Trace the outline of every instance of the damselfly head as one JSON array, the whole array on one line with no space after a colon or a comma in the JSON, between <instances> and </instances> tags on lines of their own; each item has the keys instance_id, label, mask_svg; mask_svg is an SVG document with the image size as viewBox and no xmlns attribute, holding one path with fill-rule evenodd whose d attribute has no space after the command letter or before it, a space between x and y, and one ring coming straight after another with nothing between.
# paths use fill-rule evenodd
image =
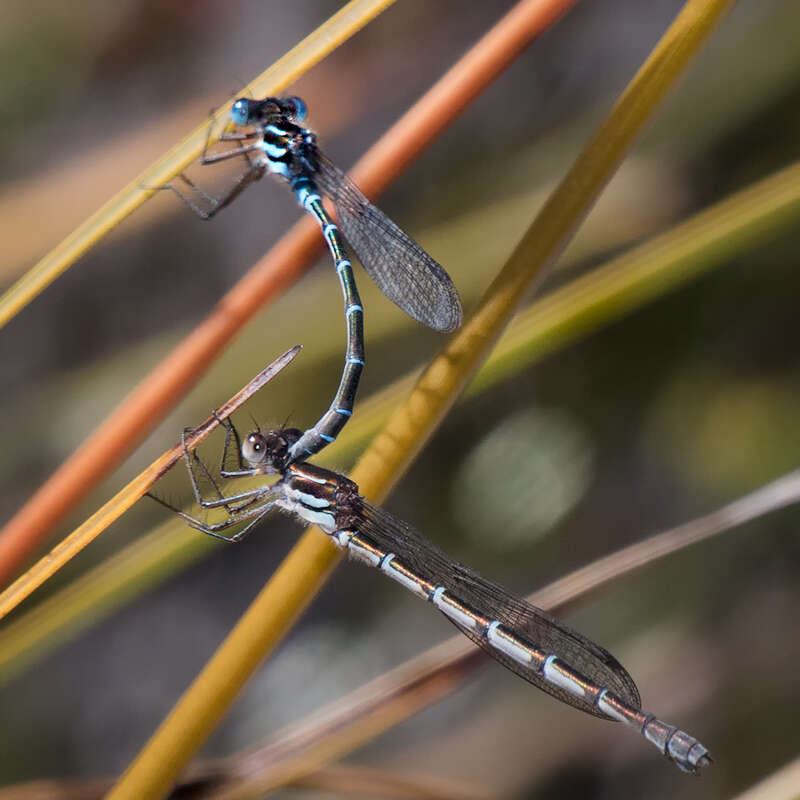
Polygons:
<instances>
[{"instance_id":1,"label":"damselfly head","mask_svg":"<svg viewBox=\"0 0 800 800\"><path fill-rule=\"evenodd\" d=\"M243 97L238 99L233 103L230 114L231 120L235 125L240 126L263 124L276 118L287 118L296 122L301 122L306 118L307 108L303 100L297 97L277 98L270 97L258 100Z\"/></svg>"},{"instance_id":2,"label":"damselfly head","mask_svg":"<svg viewBox=\"0 0 800 800\"><path fill-rule=\"evenodd\" d=\"M289 449L292 444L300 438L302 431L290 428L291 429L274 430L263 433L256 431L250 432L243 441L241 447L242 457L253 467L266 474L279 473L284 469Z\"/></svg>"}]
</instances>

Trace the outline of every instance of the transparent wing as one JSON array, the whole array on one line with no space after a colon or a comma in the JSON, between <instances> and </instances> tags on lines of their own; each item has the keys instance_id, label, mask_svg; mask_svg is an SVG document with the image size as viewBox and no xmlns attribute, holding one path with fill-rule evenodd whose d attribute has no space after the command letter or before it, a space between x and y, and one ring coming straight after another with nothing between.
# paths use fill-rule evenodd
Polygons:
<instances>
[{"instance_id":1,"label":"transparent wing","mask_svg":"<svg viewBox=\"0 0 800 800\"><path fill-rule=\"evenodd\" d=\"M454 330L462 323L461 301L451 279L444 269L401 229L368 200L346 174L328 160L322 153L318 153L318 170L314 176L319 189L333 201L336 207L340 229L368 273L387 297L411 317L436 330L447 332Z\"/></svg>"},{"instance_id":2,"label":"transparent wing","mask_svg":"<svg viewBox=\"0 0 800 800\"><path fill-rule=\"evenodd\" d=\"M385 552L393 552L405 566L430 583L444 587L448 592L490 619L495 619L528 643L549 654L553 654L594 683L607 689L637 708L641 706L640 695L633 679L621 664L606 650L544 611L509 593L501 587L483 578L464 566L452 561L407 523L364 501L357 527L359 532L372 540ZM547 681L536 671L512 659L490 645L482 635L461 625L447 617L459 629L493 658L518 675L563 702L595 716L609 718L592 704L563 690Z\"/></svg>"}]
</instances>

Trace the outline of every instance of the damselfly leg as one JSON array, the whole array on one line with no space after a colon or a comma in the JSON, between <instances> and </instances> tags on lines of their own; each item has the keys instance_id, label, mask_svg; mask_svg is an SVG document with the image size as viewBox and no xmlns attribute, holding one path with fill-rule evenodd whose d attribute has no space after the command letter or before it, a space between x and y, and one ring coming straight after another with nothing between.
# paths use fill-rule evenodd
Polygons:
<instances>
[{"instance_id":1,"label":"damselfly leg","mask_svg":"<svg viewBox=\"0 0 800 800\"><path fill-rule=\"evenodd\" d=\"M198 186L184 173L179 173L174 180L182 182L189 189L189 193L182 189L173 181L160 188L170 189L199 217L205 220L209 220L232 202L251 184L259 180L264 175L264 168L250 159L250 153L259 149L258 143L235 149L208 159L204 156L201 163L207 164L214 163L231 158L242 157L247 165L246 169L239 174L225 194L218 196L210 194Z\"/></svg>"},{"instance_id":2,"label":"damselfly leg","mask_svg":"<svg viewBox=\"0 0 800 800\"><path fill-rule=\"evenodd\" d=\"M236 158L242 158L246 165L226 192L221 196L212 195L201 188L184 173L179 173L173 181L159 188L172 190L200 219L209 220L238 197L249 185L263 177L266 168L252 159L251 154L261 150L258 131L222 133L217 141L228 142L246 142L241 146L218 153L209 154L211 136L213 127L213 120L209 120L204 147L200 160L201 165L209 165ZM188 192L176 184L177 180L188 188Z\"/></svg>"},{"instance_id":3,"label":"damselfly leg","mask_svg":"<svg viewBox=\"0 0 800 800\"><path fill-rule=\"evenodd\" d=\"M219 470L216 476L194 450L190 450L187 444L187 434L191 433L192 429L184 429L181 439L187 471L195 500L200 507L207 510L223 509L227 517L217 523L209 523L189 514L151 493L147 494L167 508L176 513L194 529L226 541L239 542L267 514L271 511L275 504L273 486L261 485L252 489L226 495L220 485L220 479L241 478L262 474L259 470L247 466L242 458L241 438L231 420L217 418L219 423L226 430ZM231 537L219 533L248 521L248 525ZM231 470L227 467L233 444L239 469ZM213 497L208 496L209 489Z\"/></svg>"},{"instance_id":4,"label":"damselfly leg","mask_svg":"<svg viewBox=\"0 0 800 800\"><path fill-rule=\"evenodd\" d=\"M272 499L243 510L235 512L219 523L209 524L185 512L152 493L148 492L147 495L158 503L179 516L193 529L221 540L228 542L239 542L275 507L276 501ZM219 532L232 528L248 520L250 520L245 527L232 536L227 536ZM269 489L262 496L269 494Z\"/></svg>"}]
</instances>

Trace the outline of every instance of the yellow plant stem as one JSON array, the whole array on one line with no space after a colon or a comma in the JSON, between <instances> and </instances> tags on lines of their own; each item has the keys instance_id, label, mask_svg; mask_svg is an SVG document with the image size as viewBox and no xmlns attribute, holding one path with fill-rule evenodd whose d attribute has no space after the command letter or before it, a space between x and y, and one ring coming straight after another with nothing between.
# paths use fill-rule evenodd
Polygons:
<instances>
[{"instance_id":1,"label":"yellow plant stem","mask_svg":"<svg viewBox=\"0 0 800 800\"><path fill-rule=\"evenodd\" d=\"M396 411L357 465L352 475L364 494L380 501L398 479L489 352L522 297L560 253L615 170L635 138L733 0L689 0L531 226L471 318L423 374L407 402ZM162 797L168 792L179 772L205 740L247 678L279 640L310 601L339 557L330 541L312 528L304 535L219 649L108 796L114 800Z\"/></svg>"}]
</instances>

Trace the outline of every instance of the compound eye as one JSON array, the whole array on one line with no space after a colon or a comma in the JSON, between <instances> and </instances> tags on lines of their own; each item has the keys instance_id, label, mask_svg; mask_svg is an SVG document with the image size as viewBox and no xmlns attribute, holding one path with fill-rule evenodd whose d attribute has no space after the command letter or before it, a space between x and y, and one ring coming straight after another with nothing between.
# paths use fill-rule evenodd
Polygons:
<instances>
[{"instance_id":1,"label":"compound eye","mask_svg":"<svg viewBox=\"0 0 800 800\"><path fill-rule=\"evenodd\" d=\"M244 126L248 124L250 113L249 102L247 98L239 98L233 103L230 114L231 121L238 126Z\"/></svg>"},{"instance_id":2,"label":"compound eye","mask_svg":"<svg viewBox=\"0 0 800 800\"><path fill-rule=\"evenodd\" d=\"M264 462L267 454L267 445L265 437L261 433L255 432L251 432L245 439L242 444L242 455L245 460L251 464L255 465Z\"/></svg>"},{"instance_id":3,"label":"compound eye","mask_svg":"<svg viewBox=\"0 0 800 800\"><path fill-rule=\"evenodd\" d=\"M301 98L294 96L285 99L284 102L287 108L289 115L297 122L302 122L306 119L307 113L307 108L305 103Z\"/></svg>"}]
</instances>

